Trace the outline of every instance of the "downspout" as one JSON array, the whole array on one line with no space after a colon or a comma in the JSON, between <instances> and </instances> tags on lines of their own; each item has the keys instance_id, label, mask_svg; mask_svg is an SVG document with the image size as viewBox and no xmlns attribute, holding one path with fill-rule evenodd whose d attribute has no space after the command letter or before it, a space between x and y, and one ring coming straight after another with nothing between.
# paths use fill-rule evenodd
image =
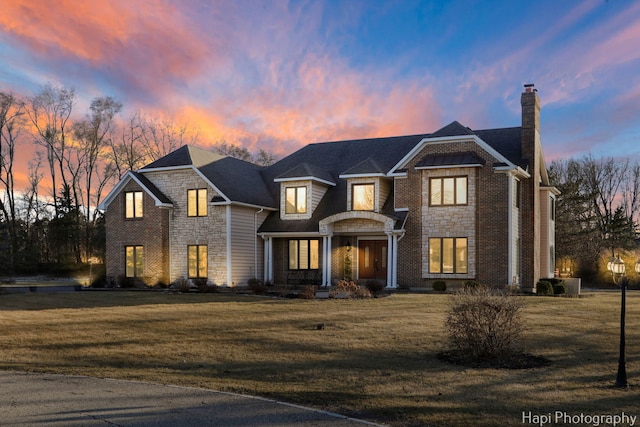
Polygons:
<instances>
[{"instance_id":1,"label":"downspout","mask_svg":"<svg viewBox=\"0 0 640 427\"><path fill-rule=\"evenodd\" d=\"M263 212L265 208L261 208L261 209L255 212L254 215L254 269L254 277L258 278L257 269L258 262L257 259L258 246L257 233L257 215Z\"/></svg>"}]
</instances>

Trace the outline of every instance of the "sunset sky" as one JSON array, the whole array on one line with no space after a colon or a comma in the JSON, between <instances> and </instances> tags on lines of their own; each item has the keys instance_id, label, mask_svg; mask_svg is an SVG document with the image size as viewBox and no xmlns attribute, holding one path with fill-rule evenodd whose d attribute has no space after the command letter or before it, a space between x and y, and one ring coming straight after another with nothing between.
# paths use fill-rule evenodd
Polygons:
<instances>
[{"instance_id":1,"label":"sunset sky","mask_svg":"<svg viewBox=\"0 0 640 427\"><path fill-rule=\"evenodd\" d=\"M535 83L542 103L542 141L547 161L591 153L595 156L640 156L640 2L628 0L544 1L373 1L369 0L307 1L117 0L101 1L71 0L3 0L0 15L0 89L30 96L46 83L76 88L79 100L76 111L83 114L94 96L112 96L124 103L123 117L135 111L173 115L198 128L202 147L222 141L255 150L261 148L283 155L311 142L432 132L454 120L475 129L520 126L520 96L524 83Z\"/></svg>"}]
</instances>

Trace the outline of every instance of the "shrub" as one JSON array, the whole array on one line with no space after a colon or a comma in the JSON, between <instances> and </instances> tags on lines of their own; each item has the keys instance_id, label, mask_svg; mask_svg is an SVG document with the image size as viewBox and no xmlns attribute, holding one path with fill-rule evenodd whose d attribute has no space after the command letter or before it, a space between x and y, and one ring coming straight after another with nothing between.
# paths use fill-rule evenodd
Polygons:
<instances>
[{"instance_id":1,"label":"shrub","mask_svg":"<svg viewBox=\"0 0 640 427\"><path fill-rule=\"evenodd\" d=\"M307 285L309 286L304 286L300 292L299 291L298 297L302 299L315 299L316 292L316 288L315 286Z\"/></svg>"},{"instance_id":2,"label":"shrub","mask_svg":"<svg viewBox=\"0 0 640 427\"><path fill-rule=\"evenodd\" d=\"M248 280L248 286L250 290L257 294L261 295L266 293L267 289L266 285L260 280L256 278L251 278L249 279Z\"/></svg>"},{"instance_id":3,"label":"shrub","mask_svg":"<svg viewBox=\"0 0 640 427\"><path fill-rule=\"evenodd\" d=\"M475 290L480 288L481 286L479 282L473 281L468 281L464 283L463 289L466 290Z\"/></svg>"},{"instance_id":4,"label":"shrub","mask_svg":"<svg viewBox=\"0 0 640 427\"><path fill-rule=\"evenodd\" d=\"M553 285L553 291L555 295L562 295L566 294L567 290L566 284L562 281L561 282Z\"/></svg>"},{"instance_id":5,"label":"shrub","mask_svg":"<svg viewBox=\"0 0 640 427\"><path fill-rule=\"evenodd\" d=\"M452 296L452 306L447 313L446 324L449 342L453 349L475 360L497 359L506 360L516 352L523 328L521 311L523 306L521 299L484 287L473 289L464 290Z\"/></svg>"},{"instance_id":6,"label":"shrub","mask_svg":"<svg viewBox=\"0 0 640 427\"><path fill-rule=\"evenodd\" d=\"M184 277L179 277L173 282L172 287L180 292L186 293L190 290L191 286L189 279L188 279Z\"/></svg>"},{"instance_id":7,"label":"shrub","mask_svg":"<svg viewBox=\"0 0 640 427\"><path fill-rule=\"evenodd\" d=\"M553 285L548 281L546 280L542 280L536 283L536 291L538 295L553 295L554 293Z\"/></svg>"},{"instance_id":8,"label":"shrub","mask_svg":"<svg viewBox=\"0 0 640 427\"><path fill-rule=\"evenodd\" d=\"M438 280L433 282L433 290L439 292L445 292L446 290L446 282L441 280Z\"/></svg>"},{"instance_id":9,"label":"shrub","mask_svg":"<svg viewBox=\"0 0 640 427\"><path fill-rule=\"evenodd\" d=\"M371 297L371 293L368 289L364 289L359 286L353 281L340 280L336 285L329 293L329 298L356 299L363 298L367 298Z\"/></svg>"},{"instance_id":10,"label":"shrub","mask_svg":"<svg viewBox=\"0 0 640 427\"><path fill-rule=\"evenodd\" d=\"M384 282L380 280L374 279L370 279L365 282L366 287L373 296L377 296L380 292L384 290L385 286Z\"/></svg>"}]
</instances>

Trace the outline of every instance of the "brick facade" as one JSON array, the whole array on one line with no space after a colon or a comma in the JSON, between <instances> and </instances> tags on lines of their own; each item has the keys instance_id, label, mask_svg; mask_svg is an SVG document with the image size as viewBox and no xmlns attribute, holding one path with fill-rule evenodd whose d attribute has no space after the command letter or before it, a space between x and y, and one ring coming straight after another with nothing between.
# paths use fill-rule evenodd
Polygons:
<instances>
[{"instance_id":1,"label":"brick facade","mask_svg":"<svg viewBox=\"0 0 640 427\"><path fill-rule=\"evenodd\" d=\"M161 283L168 284L170 280L168 262L169 252L168 248L169 210L155 206L155 200L148 194L135 181L131 180L116 197L110 205L105 215L106 237L106 254L107 278L121 282L125 275L125 247L139 245L144 247L144 275L138 279L151 286ZM141 191L143 195L143 217L139 219L125 219L125 193L131 191Z\"/></svg>"}]
</instances>

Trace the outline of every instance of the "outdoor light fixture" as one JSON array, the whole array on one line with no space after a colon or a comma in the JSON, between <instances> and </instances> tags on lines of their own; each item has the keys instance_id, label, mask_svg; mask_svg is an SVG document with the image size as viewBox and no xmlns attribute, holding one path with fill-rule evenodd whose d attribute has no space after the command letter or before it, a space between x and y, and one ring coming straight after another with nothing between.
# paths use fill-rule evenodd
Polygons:
<instances>
[{"instance_id":1,"label":"outdoor light fixture","mask_svg":"<svg viewBox=\"0 0 640 427\"><path fill-rule=\"evenodd\" d=\"M626 301L626 292L628 285L628 279L625 273L626 269L624 261L619 256L611 257L607 265L607 269L611 272L614 283L621 287L621 309L620 332L620 338L619 361L615 387L625 388L628 387L625 356L625 323ZM640 274L640 260L635 263L635 268L636 273Z\"/></svg>"},{"instance_id":2,"label":"outdoor light fixture","mask_svg":"<svg viewBox=\"0 0 640 427\"><path fill-rule=\"evenodd\" d=\"M346 248L349 253L351 250L351 243L349 239L346 244Z\"/></svg>"}]
</instances>

